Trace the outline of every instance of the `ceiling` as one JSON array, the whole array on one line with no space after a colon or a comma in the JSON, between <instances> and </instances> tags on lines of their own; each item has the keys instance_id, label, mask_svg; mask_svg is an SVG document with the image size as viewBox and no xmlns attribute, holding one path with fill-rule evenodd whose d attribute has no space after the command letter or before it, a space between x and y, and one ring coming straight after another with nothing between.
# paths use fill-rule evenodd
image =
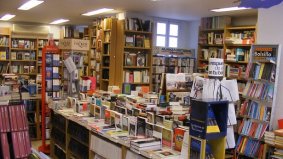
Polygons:
<instances>
[{"instance_id":1,"label":"ceiling","mask_svg":"<svg viewBox=\"0 0 283 159\"><path fill-rule=\"evenodd\" d=\"M235 6L239 5L233 2L236 0L159 0L155 1L149 0L45 0L45 2L38 6L27 11L17 10L17 7L29 0L0 0L0 16L1 16L7 13L14 14L17 16L10 21L15 22L26 22L48 24L56 19L62 18L71 19L67 24L90 24L95 17L89 17L81 16L82 13L93 10L101 8L112 8L116 10L116 12L121 12L126 11L131 12L135 12L150 16L190 21L199 19L200 17L222 15L241 16L254 15L258 14L256 10L248 10L232 12L220 13L215 13L210 11L210 9L220 8L225 7Z\"/></svg>"}]
</instances>

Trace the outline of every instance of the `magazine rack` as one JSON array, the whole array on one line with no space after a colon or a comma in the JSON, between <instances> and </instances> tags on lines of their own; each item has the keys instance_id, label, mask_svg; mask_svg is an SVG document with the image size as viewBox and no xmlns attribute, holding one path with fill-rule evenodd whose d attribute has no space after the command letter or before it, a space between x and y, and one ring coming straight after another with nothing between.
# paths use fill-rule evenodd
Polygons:
<instances>
[{"instance_id":1,"label":"magazine rack","mask_svg":"<svg viewBox=\"0 0 283 159\"><path fill-rule=\"evenodd\" d=\"M229 101L219 101L207 99L200 100L192 100L191 117L189 144L190 149L189 150L189 157L191 153L192 148L195 151L199 152L198 156L202 159L206 158L206 156L211 154L216 158L225 158L225 145L227 130L228 102ZM216 127L220 130L216 132L209 132L208 127L210 122L208 118L210 113L213 113L214 121L216 121Z\"/></svg>"}]
</instances>

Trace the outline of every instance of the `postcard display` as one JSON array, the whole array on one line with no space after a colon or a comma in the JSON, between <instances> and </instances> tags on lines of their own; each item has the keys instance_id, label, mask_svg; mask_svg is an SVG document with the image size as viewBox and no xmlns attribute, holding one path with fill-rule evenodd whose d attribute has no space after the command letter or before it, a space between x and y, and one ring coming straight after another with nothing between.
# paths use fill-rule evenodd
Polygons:
<instances>
[{"instance_id":1,"label":"postcard display","mask_svg":"<svg viewBox=\"0 0 283 159\"><path fill-rule=\"evenodd\" d=\"M201 77L195 77L190 96L195 100L192 100L191 122L190 133L190 138L189 143L191 146L189 157L194 158L203 158L207 157L224 158L225 154L225 148L235 148L235 141L233 127L236 123L236 119L235 108L234 103L239 100L239 96L237 82L236 80L229 80L223 79L224 65L223 59L213 58L209 58L209 73L208 71L209 80ZM205 113L205 116L200 115ZM202 109L199 107L203 107Z\"/></svg>"},{"instance_id":2,"label":"postcard display","mask_svg":"<svg viewBox=\"0 0 283 159\"><path fill-rule=\"evenodd\" d=\"M83 80L80 81L80 77L83 77L84 65L84 59L89 49L89 41L87 40L73 39L60 39L59 43L59 47L62 51L63 56L64 60L63 74L64 82L64 91L68 93L66 94L70 96L75 96L79 97L79 93L81 89L81 91L83 90L80 87L80 82L82 82Z\"/></svg>"}]
</instances>

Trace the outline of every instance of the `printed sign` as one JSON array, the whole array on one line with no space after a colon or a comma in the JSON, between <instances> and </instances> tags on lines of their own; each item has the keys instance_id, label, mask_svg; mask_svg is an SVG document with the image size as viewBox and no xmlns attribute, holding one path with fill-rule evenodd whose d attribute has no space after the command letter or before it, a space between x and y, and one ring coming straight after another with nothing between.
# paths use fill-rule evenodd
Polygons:
<instances>
[{"instance_id":1,"label":"printed sign","mask_svg":"<svg viewBox=\"0 0 283 159\"><path fill-rule=\"evenodd\" d=\"M221 78L223 77L224 70L223 67L224 69L224 64L223 59L217 58L209 58L208 72L208 76L210 77L214 77Z\"/></svg>"}]
</instances>

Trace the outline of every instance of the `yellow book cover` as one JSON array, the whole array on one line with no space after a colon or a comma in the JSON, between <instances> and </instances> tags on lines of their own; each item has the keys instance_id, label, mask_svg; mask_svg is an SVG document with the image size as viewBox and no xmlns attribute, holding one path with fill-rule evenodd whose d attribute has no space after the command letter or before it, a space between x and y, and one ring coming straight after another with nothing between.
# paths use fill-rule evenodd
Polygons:
<instances>
[{"instance_id":1,"label":"yellow book cover","mask_svg":"<svg viewBox=\"0 0 283 159\"><path fill-rule=\"evenodd\" d=\"M261 106L260 109L260 118L258 119L262 120L264 116L264 113L265 109L264 111L265 107L263 106Z\"/></svg>"},{"instance_id":2,"label":"yellow book cover","mask_svg":"<svg viewBox=\"0 0 283 159\"><path fill-rule=\"evenodd\" d=\"M262 65L261 63L260 70L259 74L258 79L261 79L265 65L264 62Z\"/></svg>"},{"instance_id":3,"label":"yellow book cover","mask_svg":"<svg viewBox=\"0 0 283 159\"><path fill-rule=\"evenodd\" d=\"M207 133L216 133L220 132L220 130L218 126L219 125L210 125L212 126L207 126Z\"/></svg>"},{"instance_id":4,"label":"yellow book cover","mask_svg":"<svg viewBox=\"0 0 283 159\"><path fill-rule=\"evenodd\" d=\"M0 60L6 60L6 52L4 51L0 51Z\"/></svg>"},{"instance_id":5,"label":"yellow book cover","mask_svg":"<svg viewBox=\"0 0 283 159\"><path fill-rule=\"evenodd\" d=\"M242 144L242 146L240 150L240 153L243 153L245 149L247 140L247 138L244 138L244 140Z\"/></svg>"}]
</instances>

